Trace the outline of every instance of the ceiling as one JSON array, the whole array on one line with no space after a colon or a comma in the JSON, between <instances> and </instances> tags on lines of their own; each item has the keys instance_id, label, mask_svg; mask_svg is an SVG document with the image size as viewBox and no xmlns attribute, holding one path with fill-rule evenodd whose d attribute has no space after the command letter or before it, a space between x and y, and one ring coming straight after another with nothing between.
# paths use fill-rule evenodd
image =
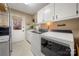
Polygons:
<instances>
[{"instance_id":1,"label":"ceiling","mask_svg":"<svg viewBox=\"0 0 79 59\"><path fill-rule=\"evenodd\" d=\"M21 3L9 3L8 6L13 9L18 10L25 13L32 15L33 15L39 10L48 4L49 3L31 3L27 4Z\"/></svg>"}]
</instances>

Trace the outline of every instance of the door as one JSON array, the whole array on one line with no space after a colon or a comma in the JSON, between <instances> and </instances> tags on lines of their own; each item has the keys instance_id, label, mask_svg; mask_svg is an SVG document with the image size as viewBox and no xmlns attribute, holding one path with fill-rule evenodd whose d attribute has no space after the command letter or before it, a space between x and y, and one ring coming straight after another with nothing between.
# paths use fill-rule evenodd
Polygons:
<instances>
[{"instance_id":1,"label":"door","mask_svg":"<svg viewBox=\"0 0 79 59\"><path fill-rule=\"evenodd\" d=\"M12 22L12 41L14 42L18 41L25 40L25 18L24 17L14 16L11 18L13 19Z\"/></svg>"},{"instance_id":2,"label":"door","mask_svg":"<svg viewBox=\"0 0 79 59\"><path fill-rule=\"evenodd\" d=\"M55 13L56 21L65 20L63 19L68 19L68 18L76 16L76 3L56 3L55 6Z\"/></svg>"}]
</instances>

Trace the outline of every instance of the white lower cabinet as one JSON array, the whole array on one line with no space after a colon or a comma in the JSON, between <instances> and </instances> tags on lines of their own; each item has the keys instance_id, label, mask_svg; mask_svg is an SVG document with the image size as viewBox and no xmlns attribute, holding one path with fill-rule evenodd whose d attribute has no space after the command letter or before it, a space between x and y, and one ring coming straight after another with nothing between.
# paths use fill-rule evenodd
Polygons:
<instances>
[{"instance_id":1,"label":"white lower cabinet","mask_svg":"<svg viewBox=\"0 0 79 59\"><path fill-rule=\"evenodd\" d=\"M27 31L27 40L31 43L31 47L33 55L37 56L41 56L41 39L40 34L36 33L34 33L31 31Z\"/></svg>"},{"instance_id":2,"label":"white lower cabinet","mask_svg":"<svg viewBox=\"0 0 79 59\"><path fill-rule=\"evenodd\" d=\"M33 54L36 56L41 56L41 39L40 34L34 33L33 33L31 42L32 50Z\"/></svg>"},{"instance_id":3,"label":"white lower cabinet","mask_svg":"<svg viewBox=\"0 0 79 59\"><path fill-rule=\"evenodd\" d=\"M31 31L27 31L26 34L26 38L28 42L29 40L29 43L31 43L32 37L32 32Z\"/></svg>"}]
</instances>

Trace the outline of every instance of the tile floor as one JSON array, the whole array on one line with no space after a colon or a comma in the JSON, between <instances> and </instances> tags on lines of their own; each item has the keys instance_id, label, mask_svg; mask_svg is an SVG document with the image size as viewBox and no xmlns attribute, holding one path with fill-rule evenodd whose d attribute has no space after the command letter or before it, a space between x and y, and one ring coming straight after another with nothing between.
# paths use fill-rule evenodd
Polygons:
<instances>
[{"instance_id":1,"label":"tile floor","mask_svg":"<svg viewBox=\"0 0 79 59\"><path fill-rule=\"evenodd\" d=\"M24 40L22 41L18 41L20 42L13 43L12 48L13 52L12 50L12 55L10 56L33 56L31 49L31 47L28 43L28 42Z\"/></svg>"}]
</instances>

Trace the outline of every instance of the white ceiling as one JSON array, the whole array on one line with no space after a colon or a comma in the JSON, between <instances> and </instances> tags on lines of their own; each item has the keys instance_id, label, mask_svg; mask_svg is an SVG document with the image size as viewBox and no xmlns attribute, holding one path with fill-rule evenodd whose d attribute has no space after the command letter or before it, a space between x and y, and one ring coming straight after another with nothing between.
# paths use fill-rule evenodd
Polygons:
<instances>
[{"instance_id":1,"label":"white ceiling","mask_svg":"<svg viewBox=\"0 0 79 59\"><path fill-rule=\"evenodd\" d=\"M28 4L20 3L10 3L8 4L10 8L21 11L27 13L31 15L33 15L39 10L48 4L49 3L32 3Z\"/></svg>"}]
</instances>

